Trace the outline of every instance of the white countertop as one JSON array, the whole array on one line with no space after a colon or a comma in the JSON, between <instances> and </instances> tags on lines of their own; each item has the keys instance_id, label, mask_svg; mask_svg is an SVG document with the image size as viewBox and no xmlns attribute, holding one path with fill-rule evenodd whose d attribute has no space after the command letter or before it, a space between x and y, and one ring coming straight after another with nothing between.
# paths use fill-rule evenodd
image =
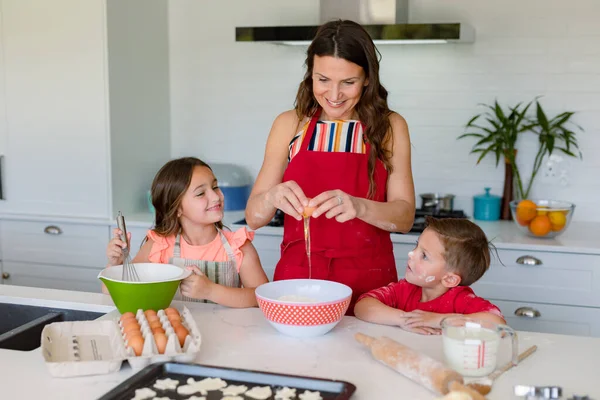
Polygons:
<instances>
[{"instance_id":1,"label":"white countertop","mask_svg":"<svg viewBox=\"0 0 600 400\"><path fill-rule=\"evenodd\" d=\"M521 232L513 221L480 221L470 219L483 229L488 239L499 249L508 249L542 251L574 253L593 254L600 254L600 222L583 222L573 221L562 235L550 239L530 237ZM414 244L419 233L399 234L392 233L391 237L392 243L407 243ZM266 226L256 230L256 234L274 236L283 236L283 228ZM231 229L235 229L241 225L232 225Z\"/></svg>"},{"instance_id":2,"label":"white countertop","mask_svg":"<svg viewBox=\"0 0 600 400\"><path fill-rule=\"evenodd\" d=\"M327 335L311 339L298 339L281 335L268 324L258 309L229 309L216 305L188 304L202 334L202 346L197 362L211 365L251 369L349 381L358 387L353 400L389 399L431 400L439 397L372 359L368 351L352 338L357 331L374 336L385 335L439 360L443 360L441 337L427 337L405 332L398 328L369 324L352 317L346 317ZM547 385L562 386L565 399L575 394L586 394L596 400L600 399L600 386L597 381L600 364L600 339L524 332L519 332L520 351L534 344L538 346L538 351L521 365L498 378L488 399L493 400L515 399L512 393L514 384ZM28 352L0 350L0 397L4 399L95 399L108 391L133 373L126 362L118 373L75 378L53 378L48 374L39 349ZM110 297L98 294L38 289L0 285L0 302L8 302L102 311L112 310ZM508 351L504 351L500 362L508 361ZM503 350L508 350L508 341L503 341ZM119 315L114 310L108 317Z\"/></svg>"}]
</instances>

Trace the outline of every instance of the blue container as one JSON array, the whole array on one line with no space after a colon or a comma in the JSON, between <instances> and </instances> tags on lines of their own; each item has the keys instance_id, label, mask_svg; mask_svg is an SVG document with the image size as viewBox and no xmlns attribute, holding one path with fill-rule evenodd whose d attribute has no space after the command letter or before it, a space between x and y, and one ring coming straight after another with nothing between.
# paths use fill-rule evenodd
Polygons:
<instances>
[{"instance_id":1,"label":"blue container","mask_svg":"<svg viewBox=\"0 0 600 400\"><path fill-rule=\"evenodd\" d=\"M211 164L211 168L218 181L219 186L224 196L224 211L231 211L244 210L251 191L252 183L252 179L250 175L243 167L231 164Z\"/></svg>"},{"instance_id":2,"label":"blue container","mask_svg":"<svg viewBox=\"0 0 600 400\"><path fill-rule=\"evenodd\" d=\"M490 220L488 221L498 220L500 216L501 202L501 197L489 193L491 188L487 187L489 188L485 188L486 193L481 195L473 196L474 204L474 218L477 220Z\"/></svg>"}]
</instances>

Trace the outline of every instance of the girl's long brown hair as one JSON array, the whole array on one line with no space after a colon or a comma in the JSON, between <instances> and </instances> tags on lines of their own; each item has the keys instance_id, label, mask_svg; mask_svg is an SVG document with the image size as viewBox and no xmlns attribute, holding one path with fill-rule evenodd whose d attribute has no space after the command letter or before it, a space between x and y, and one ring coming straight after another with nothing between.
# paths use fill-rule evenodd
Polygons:
<instances>
[{"instance_id":1,"label":"girl's long brown hair","mask_svg":"<svg viewBox=\"0 0 600 400\"><path fill-rule=\"evenodd\" d=\"M191 157L185 157L168 161L159 171L154 178L151 188L152 203L155 209L155 226L154 230L159 236L166 237L177 234L181 229L178 216L178 212L184 195L191 182L194 169L196 166L206 167L212 170L209 165L197 158ZM215 224L219 230L223 228L222 220Z\"/></svg>"},{"instance_id":2,"label":"girl's long brown hair","mask_svg":"<svg viewBox=\"0 0 600 400\"><path fill-rule=\"evenodd\" d=\"M359 119L366 127L365 135L366 140L371 146L368 164L368 169L370 185L368 197L373 197L376 189L374 174L377 159L382 161L390 174L393 169L391 163L391 151L386 149L386 145L391 144L391 126L389 118L391 111L388 106L387 101L388 92L381 84L379 78L379 61L380 55L367 31L360 25L352 21L346 20L337 20L326 23L319 28L314 39L308 49L305 64L307 68L303 81L300 83L295 102L295 107L299 120L312 116L320 106L313 95L313 75L314 56L331 56L344 59L362 67L368 79L368 85L363 88L363 92L359 101L355 107Z\"/></svg>"}]
</instances>

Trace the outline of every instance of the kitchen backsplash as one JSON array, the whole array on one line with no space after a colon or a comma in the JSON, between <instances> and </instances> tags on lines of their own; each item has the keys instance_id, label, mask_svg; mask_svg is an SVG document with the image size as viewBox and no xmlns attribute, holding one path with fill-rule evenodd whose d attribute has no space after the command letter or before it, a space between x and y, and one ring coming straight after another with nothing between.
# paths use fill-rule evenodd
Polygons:
<instances>
[{"instance_id":1,"label":"kitchen backsplash","mask_svg":"<svg viewBox=\"0 0 600 400\"><path fill-rule=\"evenodd\" d=\"M497 169L491 157L476 167L476 157L468 154L472 143L467 140L456 141L468 119L478 111L477 103L498 100L505 104L528 101L539 95L547 112L552 115L567 110L578 111L574 120L585 128L585 133L578 135L584 161L567 158L542 170L534 185L533 197L560 199L574 202L577 206L573 219L600 221L600 209L596 204L600 194L600 159L595 152L600 151L600 28L596 18L600 13L600 2L593 0L507 0L500 2L472 0L420 0L411 2L410 22L466 21L475 27L477 40L471 44L380 46L382 57L382 82L388 90L390 106L406 118L411 132L413 172L417 194L434 191L457 194L454 205L472 215L472 196L483 193L487 185L496 194L501 194L504 173L502 164ZM212 162L233 162L245 166L255 177L260 168L271 123L277 114L292 107L297 87L303 75L306 48L250 43L234 43L234 26L318 24L318 1L222 0L208 7L205 2L177 0L170 2L170 50L172 145L174 156L194 154ZM529 133L519 145L519 163L532 164L535 153L535 138Z\"/></svg>"}]
</instances>

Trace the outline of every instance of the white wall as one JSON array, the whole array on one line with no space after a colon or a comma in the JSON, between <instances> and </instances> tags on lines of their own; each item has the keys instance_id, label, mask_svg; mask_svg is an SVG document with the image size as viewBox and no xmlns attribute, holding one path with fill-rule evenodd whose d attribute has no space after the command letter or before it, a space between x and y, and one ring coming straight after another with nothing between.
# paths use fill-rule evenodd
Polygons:
<instances>
[{"instance_id":1,"label":"white wall","mask_svg":"<svg viewBox=\"0 0 600 400\"><path fill-rule=\"evenodd\" d=\"M472 196L483 192L484 186L491 186L493 194L501 194L504 174L502 164L497 169L491 157L475 167L476 157L468 154L473 141L456 141L469 118L480 110L476 104L498 99L505 104L531 100L534 96L543 95L542 103L551 115L567 110L577 111L576 120L587 131L579 136L584 160L568 159L558 167L568 173L568 184L562 185L557 178L537 177L532 196L569 200L578 204L574 219L600 221L600 208L596 204L600 194L600 157L600 81L600 2L593 0L507 0L500 2L473 0L420 0L411 2L411 22L469 22L477 30L474 44L382 46L382 81L390 93L390 107L406 117L411 132L416 193L434 191L456 193L456 206L472 213ZM172 152L174 156L194 154L211 162L233 161L246 167L255 176L261 165L267 133L276 114L292 107L298 83L303 75L304 48L234 42L235 26L318 23L318 1L221 0L210 4L192 0L170 0L170 47ZM525 168L533 162L535 139L529 133L519 145L519 163Z\"/></svg>"},{"instance_id":2,"label":"white wall","mask_svg":"<svg viewBox=\"0 0 600 400\"><path fill-rule=\"evenodd\" d=\"M148 210L146 194L156 173L164 163L168 161L170 154L170 105L169 101L168 4L163 0L108 0L107 5L107 26L110 110L112 193L113 216L119 210L128 215Z\"/></svg>"}]
</instances>

